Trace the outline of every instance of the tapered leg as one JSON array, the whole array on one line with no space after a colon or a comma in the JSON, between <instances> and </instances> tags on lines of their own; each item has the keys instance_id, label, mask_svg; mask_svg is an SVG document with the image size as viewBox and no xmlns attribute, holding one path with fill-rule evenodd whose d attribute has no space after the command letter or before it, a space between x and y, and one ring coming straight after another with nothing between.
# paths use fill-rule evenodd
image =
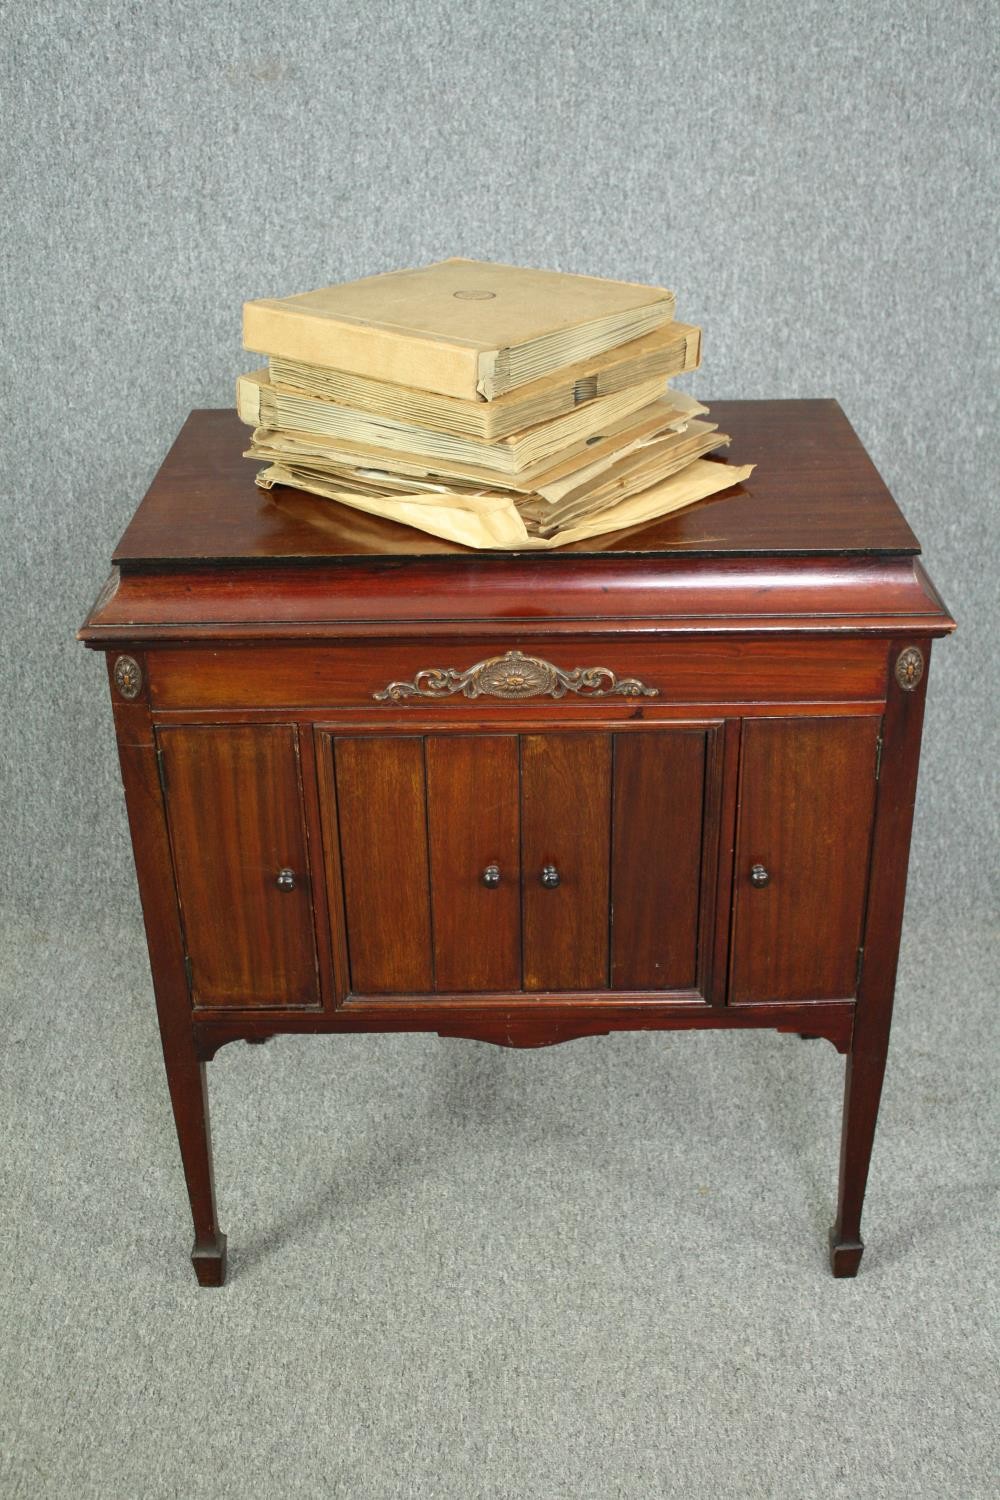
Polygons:
<instances>
[{"instance_id":1,"label":"tapered leg","mask_svg":"<svg viewBox=\"0 0 1000 1500\"><path fill-rule=\"evenodd\" d=\"M120 760L169 1089L194 1222L195 1238L192 1259L197 1279L202 1286L222 1286L226 1272L226 1238L219 1229L216 1215L205 1065L196 1050L191 1031L191 1005L168 834L151 719L146 697L144 657L130 658L140 694L124 699L115 677L113 657L108 656Z\"/></svg>"},{"instance_id":2,"label":"tapered leg","mask_svg":"<svg viewBox=\"0 0 1000 1500\"><path fill-rule=\"evenodd\" d=\"M226 1237L219 1228L216 1209L207 1083L207 1066L198 1057L192 1040L181 1037L163 1037L164 1055L171 1100L193 1219L195 1235L192 1262L200 1286L218 1287L224 1283L226 1272Z\"/></svg>"},{"instance_id":3,"label":"tapered leg","mask_svg":"<svg viewBox=\"0 0 1000 1500\"><path fill-rule=\"evenodd\" d=\"M883 1006L884 1025L867 1024L873 1017L859 1018L851 1051L847 1057L841 1151L839 1197L837 1219L830 1233L831 1270L836 1277L852 1277L857 1274L864 1247L860 1231L862 1210L876 1125L887 1052L889 1007Z\"/></svg>"},{"instance_id":4,"label":"tapered leg","mask_svg":"<svg viewBox=\"0 0 1000 1500\"><path fill-rule=\"evenodd\" d=\"M865 1246L861 1237L861 1218L885 1068L904 904L909 844L916 789L929 642L889 642L887 662L888 691L883 724L883 743L872 850L862 966L851 1045L846 1068L838 1211L830 1236L831 1269L836 1277L856 1276Z\"/></svg>"}]
</instances>

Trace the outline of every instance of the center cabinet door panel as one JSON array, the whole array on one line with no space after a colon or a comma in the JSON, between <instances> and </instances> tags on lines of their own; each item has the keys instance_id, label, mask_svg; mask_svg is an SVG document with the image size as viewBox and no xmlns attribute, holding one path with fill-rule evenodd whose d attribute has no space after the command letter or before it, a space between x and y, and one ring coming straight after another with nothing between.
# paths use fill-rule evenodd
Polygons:
<instances>
[{"instance_id":1,"label":"center cabinet door panel","mask_svg":"<svg viewBox=\"0 0 1000 1500\"><path fill-rule=\"evenodd\" d=\"M866 896L875 793L876 752L880 719L861 717L746 720L743 731L734 898L731 1003L844 999L854 996ZM756 865L766 871L766 884L756 886L750 875Z\"/></svg>"},{"instance_id":2,"label":"center cabinet door panel","mask_svg":"<svg viewBox=\"0 0 1000 1500\"><path fill-rule=\"evenodd\" d=\"M334 744L340 844L352 990L360 994L483 992L521 988L518 742L516 736L451 736L336 737ZM498 866L498 884L484 884L482 876L490 865Z\"/></svg>"},{"instance_id":3,"label":"center cabinet door panel","mask_svg":"<svg viewBox=\"0 0 1000 1500\"><path fill-rule=\"evenodd\" d=\"M434 942L435 989L439 992L519 990L521 986L521 946L518 741L515 735L492 737L453 735L426 738L427 807ZM489 879L498 883L484 884L483 875L491 865Z\"/></svg>"},{"instance_id":4,"label":"center cabinet door panel","mask_svg":"<svg viewBox=\"0 0 1000 1500\"><path fill-rule=\"evenodd\" d=\"M614 736L612 874L612 943L611 986L616 989L696 989L699 978L699 914L701 906L703 852L707 836L705 825L707 731L674 729L660 732L620 733Z\"/></svg>"},{"instance_id":5,"label":"center cabinet door panel","mask_svg":"<svg viewBox=\"0 0 1000 1500\"><path fill-rule=\"evenodd\" d=\"M294 726L163 727L156 732L165 789L165 800L194 1006L213 1007L314 1007L320 1003L311 901L309 864L300 779L297 731ZM291 870L291 890L277 886L278 873Z\"/></svg>"},{"instance_id":6,"label":"center cabinet door panel","mask_svg":"<svg viewBox=\"0 0 1000 1500\"><path fill-rule=\"evenodd\" d=\"M429 891L424 740L417 736L337 737L334 747L340 845L352 991L364 994L423 992L433 990L432 931Z\"/></svg>"},{"instance_id":7,"label":"center cabinet door panel","mask_svg":"<svg viewBox=\"0 0 1000 1500\"><path fill-rule=\"evenodd\" d=\"M610 734L562 732L524 736L521 741L521 796L523 895L523 986L528 991L607 988L609 959L609 869L612 765ZM541 878L547 866L556 872L559 884L546 887Z\"/></svg>"},{"instance_id":8,"label":"center cabinet door panel","mask_svg":"<svg viewBox=\"0 0 1000 1500\"><path fill-rule=\"evenodd\" d=\"M339 845L351 993L359 996L506 995L583 991L701 992L706 980L704 961L712 946L721 760L717 729L707 725L626 730L564 729L525 733L323 734L324 756L331 756L336 805L325 814L325 837Z\"/></svg>"}]
</instances>

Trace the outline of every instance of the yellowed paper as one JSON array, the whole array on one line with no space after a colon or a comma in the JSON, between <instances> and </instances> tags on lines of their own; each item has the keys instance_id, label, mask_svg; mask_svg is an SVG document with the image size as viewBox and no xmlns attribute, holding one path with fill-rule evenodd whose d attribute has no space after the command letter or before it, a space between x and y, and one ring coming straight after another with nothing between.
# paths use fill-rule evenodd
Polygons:
<instances>
[{"instance_id":1,"label":"yellowed paper","mask_svg":"<svg viewBox=\"0 0 1000 1500\"><path fill-rule=\"evenodd\" d=\"M425 532L478 549L547 550L591 537L641 525L741 483L752 474L754 465L737 467L696 459L678 474L584 520L553 538L531 536L511 499L493 509L481 510L441 504L439 495L409 496L404 500L383 496L373 497L340 490L323 478L279 465L272 465L257 476L257 483L266 490L278 483L300 488L363 511L405 523ZM504 502L504 496L489 497Z\"/></svg>"},{"instance_id":2,"label":"yellowed paper","mask_svg":"<svg viewBox=\"0 0 1000 1500\"><path fill-rule=\"evenodd\" d=\"M460 399L404 386L377 381L335 369L272 357L269 362L271 379L279 386L375 415L434 429L441 432L492 443L584 406L591 401L657 378L668 378L697 368L700 361L700 328L673 321L646 336L543 377L490 402Z\"/></svg>"},{"instance_id":3,"label":"yellowed paper","mask_svg":"<svg viewBox=\"0 0 1000 1500\"><path fill-rule=\"evenodd\" d=\"M408 495L405 500L386 496L373 497L339 490L323 479L275 464L256 477L258 485L267 490L277 483L304 489L355 509L397 521L428 533L478 549L517 549L529 543L527 528L512 504L500 497L500 505L492 509L441 505L439 495Z\"/></svg>"},{"instance_id":4,"label":"yellowed paper","mask_svg":"<svg viewBox=\"0 0 1000 1500\"><path fill-rule=\"evenodd\" d=\"M596 436L604 435L609 425L622 423L658 401L664 395L665 383L660 377L593 400L561 416L490 444L471 437L451 435L289 390L271 381L265 370L238 377L237 410L242 422L259 429L315 435L350 448L356 444L420 458L428 465L443 459L501 475L515 475L586 452ZM684 410L680 393L670 404L677 410Z\"/></svg>"},{"instance_id":5,"label":"yellowed paper","mask_svg":"<svg viewBox=\"0 0 1000 1500\"><path fill-rule=\"evenodd\" d=\"M270 355L466 399L490 399L568 365L639 338L673 319L676 299L665 289L558 272L455 259L420 268L398 271L278 299L260 299L244 304L244 342L247 348Z\"/></svg>"},{"instance_id":6,"label":"yellowed paper","mask_svg":"<svg viewBox=\"0 0 1000 1500\"><path fill-rule=\"evenodd\" d=\"M464 486L494 486L529 494L585 469L596 474L601 466L611 467L642 440L676 429L708 409L685 393L670 391L639 411L606 423L601 433L567 457L548 458L529 467L503 476L481 465L442 456L431 460L410 451L391 450L377 443L347 442L337 438L294 430L255 428L247 456L266 462L307 463L346 474L357 469L409 476L418 482L429 480L435 483L459 482Z\"/></svg>"}]
</instances>

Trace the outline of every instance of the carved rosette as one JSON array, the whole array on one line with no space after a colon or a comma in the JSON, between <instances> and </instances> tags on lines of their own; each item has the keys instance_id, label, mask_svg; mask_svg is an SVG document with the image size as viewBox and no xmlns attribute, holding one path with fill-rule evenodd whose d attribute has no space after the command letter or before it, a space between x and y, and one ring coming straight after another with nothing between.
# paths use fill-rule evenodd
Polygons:
<instances>
[{"instance_id":1,"label":"carved rosette","mask_svg":"<svg viewBox=\"0 0 1000 1500\"><path fill-rule=\"evenodd\" d=\"M127 700L134 700L140 693L142 686L142 671L137 661L129 655L121 655L116 659L113 671L115 685L120 695Z\"/></svg>"},{"instance_id":2,"label":"carved rosette","mask_svg":"<svg viewBox=\"0 0 1000 1500\"><path fill-rule=\"evenodd\" d=\"M660 690L648 686L636 678L618 678L611 669L604 667L580 667L567 671L543 659L509 651L503 655L486 659L464 670L447 667L426 668L416 673L412 681L392 681L372 695L378 701L401 702L412 698L439 699L460 693L467 698L489 696L507 699L525 699L537 697L563 698L568 692L587 697L656 697Z\"/></svg>"},{"instance_id":3,"label":"carved rosette","mask_svg":"<svg viewBox=\"0 0 1000 1500\"><path fill-rule=\"evenodd\" d=\"M898 683L904 691L914 691L921 680L924 670L924 659L920 650L915 647L908 647L901 652L897 659L895 666L895 676Z\"/></svg>"}]
</instances>

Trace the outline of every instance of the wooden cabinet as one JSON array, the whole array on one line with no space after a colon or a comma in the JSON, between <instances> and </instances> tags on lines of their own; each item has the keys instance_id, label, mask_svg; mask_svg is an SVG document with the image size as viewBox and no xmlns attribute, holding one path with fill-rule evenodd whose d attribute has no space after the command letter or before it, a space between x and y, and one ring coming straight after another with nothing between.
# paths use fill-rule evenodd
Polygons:
<instances>
[{"instance_id":1,"label":"wooden cabinet","mask_svg":"<svg viewBox=\"0 0 1000 1500\"><path fill-rule=\"evenodd\" d=\"M478 554L293 491L256 492L233 413L193 413L119 545L113 574L79 634L106 659L170 1094L195 1223L194 1269L204 1286L224 1279L226 1242L217 1220L208 1127L206 1065L221 1045L288 1032L428 1031L515 1046L537 1046L630 1029L766 1029L826 1038L847 1056L840 1192L831 1253L835 1275L854 1275L861 1259L860 1219L886 1055L931 641L954 627L919 562L917 542L834 402L717 403L739 459L758 465L747 486L631 533L540 555Z\"/></svg>"}]
</instances>

